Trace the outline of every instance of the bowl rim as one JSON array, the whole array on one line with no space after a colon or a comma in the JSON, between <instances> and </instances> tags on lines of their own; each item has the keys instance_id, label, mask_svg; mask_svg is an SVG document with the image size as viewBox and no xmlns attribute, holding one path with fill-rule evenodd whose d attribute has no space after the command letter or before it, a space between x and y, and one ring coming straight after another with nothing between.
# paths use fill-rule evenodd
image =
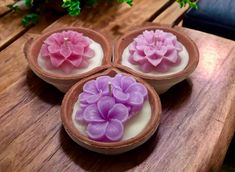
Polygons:
<instances>
[{"instance_id":1,"label":"bowl rim","mask_svg":"<svg viewBox=\"0 0 235 172\"><path fill-rule=\"evenodd\" d=\"M184 76L186 76L193 72L196 68L199 62L199 51L196 44L195 43L190 37L178 31L177 30L177 29L166 26L162 26L154 23L150 24L149 23L145 25L134 29L121 36L117 41L115 45L114 52L114 66L127 72L145 79L156 80L160 81L180 78ZM143 32L143 31L148 30L155 30L157 29L162 30L164 31L173 33L177 38L185 47L189 54L189 61L186 67L182 70L178 72L171 74L163 76L150 76L139 72L129 67L122 65L121 63L123 51L121 52L120 53L120 48L126 38L135 37ZM183 44L181 40L188 43L188 45ZM192 52L191 54L188 49L189 47ZM128 42L128 46L130 43L132 42Z\"/></svg>"},{"instance_id":2,"label":"bowl rim","mask_svg":"<svg viewBox=\"0 0 235 172\"><path fill-rule=\"evenodd\" d=\"M116 149L127 148L130 146L135 145L142 141L147 140L149 136L151 136L156 130L157 129L160 122L160 115L162 111L161 108L161 104L160 99L154 88L147 83L143 79L121 71L115 68L111 68L101 73L96 74L89 77L81 80L77 83L66 93L62 102L61 109L61 117L63 125L66 131L73 140L77 142L81 142L87 146L97 149L107 150L110 149L114 150ZM125 74L123 75L131 76L135 78L137 82L144 84L148 91L149 95L149 101L153 101L154 107L151 106L152 110L152 114L149 122L145 129L142 131L136 136L132 138L126 140L114 142L102 142L89 139L88 137L82 134L81 135L72 122L72 114L73 110L69 109L69 100L74 94L78 97L79 93L75 93L79 86L83 86L84 83L92 79L94 79L100 76L104 75L108 75L112 72L119 73ZM76 99L71 106L73 109L75 102L78 100ZM155 111L153 113L153 107Z\"/></svg>"},{"instance_id":3,"label":"bowl rim","mask_svg":"<svg viewBox=\"0 0 235 172\"><path fill-rule=\"evenodd\" d=\"M24 50L25 56L31 69L41 76L52 80L62 80L66 81L77 80L91 75L96 72L103 70L109 66L111 66L112 51L112 47L109 41L104 35L99 32L92 29L81 27L62 27L62 28L50 30L50 31L43 33L34 38L29 39L25 44ZM88 37L94 40L100 44L101 44L102 48L104 54L102 64L101 66L98 66L86 72L79 74L75 74L66 76L66 74L57 74L48 72L42 69L39 65L37 61L39 52L41 48L42 43L47 37L56 32L66 31L67 30L71 30L83 33L83 35ZM37 56L33 55L32 56L32 51L38 46L40 46L39 49ZM93 39L93 38L95 34L96 39Z\"/></svg>"}]
</instances>

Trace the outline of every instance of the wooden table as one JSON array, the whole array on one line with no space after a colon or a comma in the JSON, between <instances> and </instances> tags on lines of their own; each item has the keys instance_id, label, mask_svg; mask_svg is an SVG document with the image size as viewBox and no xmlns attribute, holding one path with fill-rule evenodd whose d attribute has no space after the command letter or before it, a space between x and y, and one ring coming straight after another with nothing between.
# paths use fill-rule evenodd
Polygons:
<instances>
[{"instance_id":1,"label":"wooden table","mask_svg":"<svg viewBox=\"0 0 235 172\"><path fill-rule=\"evenodd\" d=\"M99 172L122 171L128 170L140 172L144 171L163 172L190 172L219 171L228 147L235 130L235 42L204 33L176 26L178 30L191 37L196 43L200 52L200 62L195 72L186 80L177 85L161 96L163 108L159 129L149 141L137 149L121 155L113 156L105 156L85 150L72 141L63 129L60 118L60 105L64 95L53 87L47 84L34 75L27 65L22 49L25 42L29 37L54 28L65 26L83 26L96 29L103 33L111 40L115 41L116 38L137 25L141 25L147 21L175 26L179 23L182 15L187 8L179 9L176 3L166 0L135 0L135 5L131 8L126 5L110 6L105 5L92 8L84 9L79 17L73 18L68 16L54 17L46 20L42 19L38 25L25 29L20 24L20 15L7 11L4 5L13 0L5 0L0 6L1 11L0 18L0 123L0 172L28 172L40 171L44 172L65 171L95 171Z\"/></svg>"}]
</instances>

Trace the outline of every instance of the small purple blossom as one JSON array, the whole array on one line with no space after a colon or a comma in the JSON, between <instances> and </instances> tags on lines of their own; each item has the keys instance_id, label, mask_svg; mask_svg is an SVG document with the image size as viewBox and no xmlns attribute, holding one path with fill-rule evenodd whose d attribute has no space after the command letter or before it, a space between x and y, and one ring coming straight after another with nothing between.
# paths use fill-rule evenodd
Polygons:
<instances>
[{"instance_id":1,"label":"small purple blossom","mask_svg":"<svg viewBox=\"0 0 235 172\"><path fill-rule=\"evenodd\" d=\"M128 76L124 76L120 74L118 74L113 78L112 82L113 90L112 88L113 95L117 102L122 103L129 107L131 112L135 112L140 110L142 108L145 98L146 100L147 95L147 91L143 84L137 83L134 78Z\"/></svg>"},{"instance_id":2,"label":"small purple blossom","mask_svg":"<svg viewBox=\"0 0 235 172\"><path fill-rule=\"evenodd\" d=\"M90 104L96 103L101 97L101 96L105 96L109 94L109 89L108 85L111 80L112 79L108 76L102 76L100 77L99 77L95 80L91 80L84 84L83 88L83 92L79 95L80 106L83 108Z\"/></svg>"},{"instance_id":3,"label":"small purple blossom","mask_svg":"<svg viewBox=\"0 0 235 172\"><path fill-rule=\"evenodd\" d=\"M101 98L100 98L97 104L93 104L90 105L85 108L83 113L84 115L84 119L88 124L87 129L87 133L90 138L95 140L106 141L115 141L120 140L123 135L123 122L127 121L128 115L128 108L122 104L116 103L114 98L109 96L105 96Z\"/></svg>"}]
</instances>

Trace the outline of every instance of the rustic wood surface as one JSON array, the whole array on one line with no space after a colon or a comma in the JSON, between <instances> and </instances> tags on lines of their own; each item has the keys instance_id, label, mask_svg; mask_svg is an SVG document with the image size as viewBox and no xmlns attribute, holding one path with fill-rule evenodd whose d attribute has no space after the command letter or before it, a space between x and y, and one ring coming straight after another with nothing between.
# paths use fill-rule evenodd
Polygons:
<instances>
[{"instance_id":1,"label":"rustic wood surface","mask_svg":"<svg viewBox=\"0 0 235 172\"><path fill-rule=\"evenodd\" d=\"M75 18L67 16L62 17L51 24L51 21L44 20L39 24L21 33L19 29L20 25L8 24L5 19L9 13L0 18L1 28L11 26L12 31L5 31L0 33L2 50L0 54L0 122L1 126L0 133L0 172L12 172L19 171L28 172L40 171L44 172L65 171L123 171L128 170L132 171L189 172L219 171L229 144L235 130L235 69L235 42L204 33L179 27L175 28L190 36L198 46L200 53L200 62L195 72L186 80L177 85L161 96L163 111L159 128L153 137L146 143L137 149L121 155L113 156L105 156L85 150L72 141L63 129L60 118L60 104L64 95L35 76L29 68L23 54L23 45L28 38L43 31L64 26L83 26L99 30L114 43L116 38L136 26L152 21L171 25L175 25L186 9L175 9L175 4L170 0L135 0L135 5L131 8L124 4L112 6L104 4L95 8L88 8L83 10L80 16ZM173 15L174 10L178 11Z\"/></svg>"}]
</instances>

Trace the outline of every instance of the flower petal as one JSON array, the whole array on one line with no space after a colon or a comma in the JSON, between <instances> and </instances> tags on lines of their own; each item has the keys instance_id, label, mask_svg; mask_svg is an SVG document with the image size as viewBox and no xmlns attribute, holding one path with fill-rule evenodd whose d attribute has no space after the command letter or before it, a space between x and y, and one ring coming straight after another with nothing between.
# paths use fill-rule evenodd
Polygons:
<instances>
[{"instance_id":1,"label":"flower petal","mask_svg":"<svg viewBox=\"0 0 235 172\"><path fill-rule=\"evenodd\" d=\"M140 93L143 97L146 97L148 92L147 91L147 90L144 86L143 84L139 83L135 83L131 85L130 85L126 91L126 92L131 93L136 92Z\"/></svg>"},{"instance_id":2,"label":"flower petal","mask_svg":"<svg viewBox=\"0 0 235 172\"><path fill-rule=\"evenodd\" d=\"M91 81L86 82L83 87L83 90L88 93L93 94L98 94L98 91L96 87L96 83L95 80L89 80Z\"/></svg>"},{"instance_id":3,"label":"flower petal","mask_svg":"<svg viewBox=\"0 0 235 172\"><path fill-rule=\"evenodd\" d=\"M127 120L128 116L129 112L128 114L128 109L125 105L121 104L115 104L110 110L108 113L108 118L111 119L115 119L120 121L123 122Z\"/></svg>"},{"instance_id":4,"label":"flower petal","mask_svg":"<svg viewBox=\"0 0 235 172\"><path fill-rule=\"evenodd\" d=\"M135 52L134 51L133 57L133 61L140 63L142 63L146 61L145 55L139 55L139 53Z\"/></svg>"},{"instance_id":5,"label":"flower petal","mask_svg":"<svg viewBox=\"0 0 235 172\"><path fill-rule=\"evenodd\" d=\"M127 76L123 76L121 80L121 84L122 90L126 90L130 85L136 83L135 79L133 77Z\"/></svg>"},{"instance_id":6,"label":"flower petal","mask_svg":"<svg viewBox=\"0 0 235 172\"><path fill-rule=\"evenodd\" d=\"M172 50L168 50L168 51L165 55L164 59L168 60L169 62L176 63L178 59L178 54L176 50L174 49Z\"/></svg>"},{"instance_id":7,"label":"flower petal","mask_svg":"<svg viewBox=\"0 0 235 172\"><path fill-rule=\"evenodd\" d=\"M114 98L117 98L115 99L119 102L126 103L127 102L129 98L129 94L127 92L127 94L122 91L122 90L115 88L114 87L112 91Z\"/></svg>"},{"instance_id":8,"label":"flower petal","mask_svg":"<svg viewBox=\"0 0 235 172\"><path fill-rule=\"evenodd\" d=\"M58 33L54 33L48 37L44 42L45 43L48 45L56 45L54 44L58 45L58 41L57 43L56 38L57 38L59 34Z\"/></svg>"},{"instance_id":9,"label":"flower petal","mask_svg":"<svg viewBox=\"0 0 235 172\"><path fill-rule=\"evenodd\" d=\"M154 31L147 31L147 30L143 32L143 35L145 39L148 43L152 43L154 40Z\"/></svg>"},{"instance_id":10,"label":"flower petal","mask_svg":"<svg viewBox=\"0 0 235 172\"><path fill-rule=\"evenodd\" d=\"M73 70L73 66L69 63L65 62L63 63L62 63L61 67L60 65L61 69L67 74L72 72L71 71Z\"/></svg>"},{"instance_id":11,"label":"flower petal","mask_svg":"<svg viewBox=\"0 0 235 172\"><path fill-rule=\"evenodd\" d=\"M91 95L87 98L86 102L87 100L87 103L91 104L95 103L99 100L102 95L101 93L97 94Z\"/></svg>"},{"instance_id":12,"label":"flower petal","mask_svg":"<svg viewBox=\"0 0 235 172\"><path fill-rule=\"evenodd\" d=\"M139 66L141 68L139 69L146 73L150 72L154 70L154 66L147 62L145 63L144 63Z\"/></svg>"},{"instance_id":13,"label":"flower petal","mask_svg":"<svg viewBox=\"0 0 235 172\"><path fill-rule=\"evenodd\" d=\"M59 67L63 64L61 63L64 63L64 61L63 57L58 54L51 54L50 57L51 64L55 67Z\"/></svg>"},{"instance_id":14,"label":"flower petal","mask_svg":"<svg viewBox=\"0 0 235 172\"><path fill-rule=\"evenodd\" d=\"M132 42L128 47L130 54L133 54L134 53L136 48L135 47L135 42Z\"/></svg>"},{"instance_id":15,"label":"flower petal","mask_svg":"<svg viewBox=\"0 0 235 172\"><path fill-rule=\"evenodd\" d=\"M104 122L104 120L99 112L97 107L96 104L91 104L93 105L90 105L84 109L83 113L83 117L86 122Z\"/></svg>"},{"instance_id":16,"label":"flower petal","mask_svg":"<svg viewBox=\"0 0 235 172\"><path fill-rule=\"evenodd\" d=\"M144 98L140 93L136 92L132 92L131 94L130 92L130 96L128 102L128 103L134 106L142 106L142 105L144 102Z\"/></svg>"},{"instance_id":17,"label":"flower petal","mask_svg":"<svg viewBox=\"0 0 235 172\"><path fill-rule=\"evenodd\" d=\"M111 120L108 124L106 129L106 133L105 134L108 140L109 139L111 141L117 141L121 139L123 135L124 131L124 129L123 125L120 121L116 120Z\"/></svg>"},{"instance_id":18,"label":"flower petal","mask_svg":"<svg viewBox=\"0 0 235 172\"><path fill-rule=\"evenodd\" d=\"M121 74L116 74L114 78L112 80L112 85L113 87L121 89L121 79L123 75Z\"/></svg>"},{"instance_id":19,"label":"flower petal","mask_svg":"<svg viewBox=\"0 0 235 172\"><path fill-rule=\"evenodd\" d=\"M44 57L49 55L48 46L45 44L43 44L40 51L41 55L44 56Z\"/></svg>"},{"instance_id":20,"label":"flower petal","mask_svg":"<svg viewBox=\"0 0 235 172\"><path fill-rule=\"evenodd\" d=\"M157 58L153 59L151 58L147 58L148 62L152 64L154 66L156 66L160 64L162 60L162 58Z\"/></svg>"},{"instance_id":21,"label":"flower petal","mask_svg":"<svg viewBox=\"0 0 235 172\"><path fill-rule=\"evenodd\" d=\"M169 62L168 62L165 60L163 60L156 68L157 71L160 72L167 72L165 71L169 70L170 67Z\"/></svg>"},{"instance_id":22,"label":"flower petal","mask_svg":"<svg viewBox=\"0 0 235 172\"><path fill-rule=\"evenodd\" d=\"M78 55L83 55L84 51L84 48L79 45L70 44L71 51L75 54Z\"/></svg>"},{"instance_id":23,"label":"flower petal","mask_svg":"<svg viewBox=\"0 0 235 172\"><path fill-rule=\"evenodd\" d=\"M85 68L89 66L89 64L88 60L84 59L83 59L79 67L81 68Z\"/></svg>"},{"instance_id":24,"label":"flower petal","mask_svg":"<svg viewBox=\"0 0 235 172\"><path fill-rule=\"evenodd\" d=\"M101 97L97 104L98 109L100 113L104 119L107 119L107 117L109 110L113 107L115 103L115 99L113 97L105 96L103 97Z\"/></svg>"},{"instance_id":25,"label":"flower petal","mask_svg":"<svg viewBox=\"0 0 235 172\"><path fill-rule=\"evenodd\" d=\"M79 122L83 122L84 121L83 114L83 109L82 111L81 109L77 111L75 116L75 120Z\"/></svg>"},{"instance_id":26,"label":"flower petal","mask_svg":"<svg viewBox=\"0 0 235 172\"><path fill-rule=\"evenodd\" d=\"M111 78L108 76L103 76L96 78L96 86L98 90L102 92L103 95L108 95L109 91L109 82L111 82Z\"/></svg>"},{"instance_id":27,"label":"flower petal","mask_svg":"<svg viewBox=\"0 0 235 172\"><path fill-rule=\"evenodd\" d=\"M71 48L67 45L66 44L65 42L60 48L62 48L60 50L60 54L64 56L66 58L70 56L72 52L70 49Z\"/></svg>"},{"instance_id":28,"label":"flower petal","mask_svg":"<svg viewBox=\"0 0 235 172\"><path fill-rule=\"evenodd\" d=\"M86 57L91 58L95 56L95 51L89 47L86 47L84 50L84 54L82 54Z\"/></svg>"},{"instance_id":29,"label":"flower petal","mask_svg":"<svg viewBox=\"0 0 235 172\"><path fill-rule=\"evenodd\" d=\"M55 44L53 45L49 45L48 48L49 53L56 53L60 52L60 46L58 46Z\"/></svg>"},{"instance_id":30,"label":"flower petal","mask_svg":"<svg viewBox=\"0 0 235 172\"><path fill-rule=\"evenodd\" d=\"M83 92L79 94L79 98L78 98L80 102L87 102L85 101L89 98L88 97L92 95L92 94L84 92Z\"/></svg>"},{"instance_id":31,"label":"flower petal","mask_svg":"<svg viewBox=\"0 0 235 172\"><path fill-rule=\"evenodd\" d=\"M79 67L82 61L83 60L81 56L73 54L71 54L67 59L67 61L73 65L73 66L78 67Z\"/></svg>"},{"instance_id":32,"label":"flower petal","mask_svg":"<svg viewBox=\"0 0 235 172\"><path fill-rule=\"evenodd\" d=\"M102 122L98 123L89 123L87 127L87 133L90 138L94 140L98 140L102 139L105 135L106 129L108 125L108 122Z\"/></svg>"}]
</instances>

